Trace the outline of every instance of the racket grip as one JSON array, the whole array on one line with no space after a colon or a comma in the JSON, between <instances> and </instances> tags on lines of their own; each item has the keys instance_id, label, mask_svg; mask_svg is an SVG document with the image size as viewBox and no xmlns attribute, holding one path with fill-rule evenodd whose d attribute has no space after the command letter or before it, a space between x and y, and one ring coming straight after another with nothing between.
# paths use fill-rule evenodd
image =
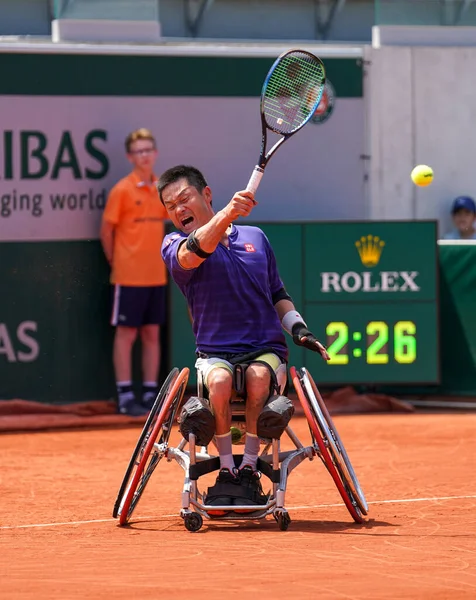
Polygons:
<instances>
[{"instance_id":1,"label":"racket grip","mask_svg":"<svg viewBox=\"0 0 476 600\"><path fill-rule=\"evenodd\" d=\"M258 188L265 170L258 166L255 166L253 172L246 188L246 190L251 192L255 194Z\"/></svg>"}]
</instances>

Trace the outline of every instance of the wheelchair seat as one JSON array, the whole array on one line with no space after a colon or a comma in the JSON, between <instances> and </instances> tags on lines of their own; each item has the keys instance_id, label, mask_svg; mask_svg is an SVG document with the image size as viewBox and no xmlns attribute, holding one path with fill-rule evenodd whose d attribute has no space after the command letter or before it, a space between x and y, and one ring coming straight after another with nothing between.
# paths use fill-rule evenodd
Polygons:
<instances>
[{"instance_id":1,"label":"wheelchair seat","mask_svg":"<svg viewBox=\"0 0 476 600\"><path fill-rule=\"evenodd\" d=\"M233 365L233 371L232 375L233 385L232 394L230 398L230 404L232 419L231 427L232 437L232 441L234 445L244 445L246 430L245 422L246 406L246 368L253 362L260 362L258 361L252 361L247 364L239 363ZM284 363L276 376L273 371L270 394L267 403L272 396L273 392L279 395L286 394L288 386L286 365ZM208 390L203 380L201 371L197 368L197 396L209 402L209 397ZM267 444L271 444L271 438L260 436L261 443Z\"/></svg>"}]
</instances>

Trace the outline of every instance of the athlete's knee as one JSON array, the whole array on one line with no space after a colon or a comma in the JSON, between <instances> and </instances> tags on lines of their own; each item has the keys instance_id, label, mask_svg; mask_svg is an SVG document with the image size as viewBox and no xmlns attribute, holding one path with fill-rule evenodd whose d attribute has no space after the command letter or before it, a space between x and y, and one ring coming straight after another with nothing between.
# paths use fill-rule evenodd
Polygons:
<instances>
[{"instance_id":1,"label":"athlete's knee","mask_svg":"<svg viewBox=\"0 0 476 600\"><path fill-rule=\"evenodd\" d=\"M226 369L218 367L210 371L207 378L207 386L209 390L210 398L211 402L221 402L219 403L229 402L232 389L232 374Z\"/></svg>"},{"instance_id":2,"label":"athlete's knee","mask_svg":"<svg viewBox=\"0 0 476 600\"><path fill-rule=\"evenodd\" d=\"M246 369L246 382L247 396L250 401L256 400L261 401L269 396L271 382L269 368L265 365L253 363Z\"/></svg>"}]
</instances>

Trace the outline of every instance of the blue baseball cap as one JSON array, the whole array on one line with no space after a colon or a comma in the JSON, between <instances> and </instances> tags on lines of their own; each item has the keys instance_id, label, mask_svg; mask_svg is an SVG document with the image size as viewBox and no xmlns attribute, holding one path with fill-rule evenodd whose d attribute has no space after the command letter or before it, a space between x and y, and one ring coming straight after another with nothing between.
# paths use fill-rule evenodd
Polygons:
<instances>
[{"instance_id":1,"label":"blue baseball cap","mask_svg":"<svg viewBox=\"0 0 476 600\"><path fill-rule=\"evenodd\" d=\"M459 210L464 208L476 214L476 204L474 200L470 197L466 196L460 196L454 200L451 212L453 214Z\"/></svg>"}]
</instances>

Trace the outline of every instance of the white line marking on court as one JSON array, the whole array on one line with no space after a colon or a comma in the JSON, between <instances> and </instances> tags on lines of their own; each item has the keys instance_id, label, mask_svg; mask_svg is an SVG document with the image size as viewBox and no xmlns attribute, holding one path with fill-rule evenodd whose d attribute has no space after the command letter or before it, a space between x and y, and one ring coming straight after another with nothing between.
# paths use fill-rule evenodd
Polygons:
<instances>
[{"instance_id":1,"label":"white line marking on court","mask_svg":"<svg viewBox=\"0 0 476 600\"><path fill-rule=\"evenodd\" d=\"M78 525L97 523L116 522L119 520L112 518L102 519L62 522L33 524L6 526L0 526L0 530L25 529L29 528L52 527ZM457 496L431 497L384 500L369 501L367 505L390 504L399 504L417 502L435 502L448 500L465 499L476 499L476 495L459 495ZM287 510L308 510L324 508L328 508L344 506L343 502L328 504L297 506L287 507ZM160 515L141 517L135 517L133 522L141 521L165 519L170 518L174 518L180 516L178 511L173 514Z\"/></svg>"},{"instance_id":2,"label":"white line marking on court","mask_svg":"<svg viewBox=\"0 0 476 600\"><path fill-rule=\"evenodd\" d=\"M106 519L87 520L79 521L63 522L51 523L29 524L25 525L7 526L0 526L0 530L11 529L37 528L42 527L50 527L78 525L97 523L114 522L118 522L118 520L113 518ZM179 516L179 513L168 515L160 515L145 517L140 517L134 518L134 522L138 521L156 519L169 518Z\"/></svg>"},{"instance_id":3,"label":"white line marking on court","mask_svg":"<svg viewBox=\"0 0 476 600\"><path fill-rule=\"evenodd\" d=\"M395 499L393 500L383 500L371 501L367 502L368 505L383 504L398 504L416 502L422 502L439 501L459 499L475 499L476 495L462 495L460 496L432 497L422 498ZM344 506L344 503L334 503L336 504L331 504L308 506L297 506L291 507L287 510L295 509L296 510L306 510L317 508L326 508L331 507Z\"/></svg>"}]
</instances>

